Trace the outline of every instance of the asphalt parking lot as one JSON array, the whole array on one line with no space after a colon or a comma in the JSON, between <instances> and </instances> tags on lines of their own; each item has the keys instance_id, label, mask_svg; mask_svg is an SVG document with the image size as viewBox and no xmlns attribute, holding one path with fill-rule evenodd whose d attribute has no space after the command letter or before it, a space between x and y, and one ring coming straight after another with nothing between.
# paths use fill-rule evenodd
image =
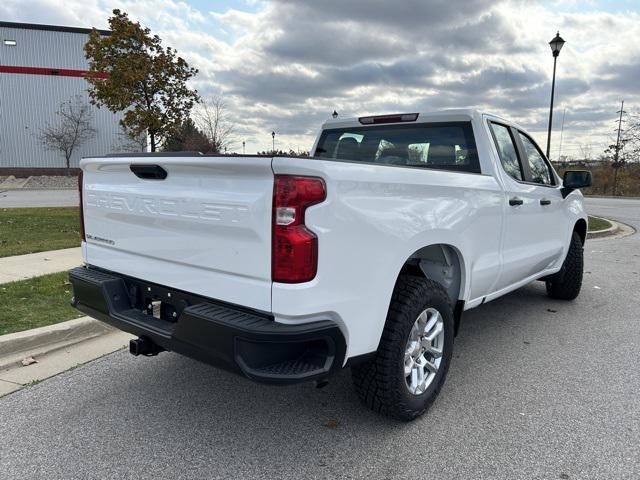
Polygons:
<instances>
[{"instance_id":1,"label":"asphalt parking lot","mask_svg":"<svg viewBox=\"0 0 640 480\"><path fill-rule=\"evenodd\" d=\"M640 343L640 234L623 238L588 241L585 249L586 267L582 294L574 303L548 300L542 283L536 283L465 314L447 382L429 413L413 423L405 424L384 419L362 407L352 389L348 370L333 378L327 387L318 391L311 385L266 387L168 352L154 358L135 358L124 352L117 352L0 399L0 478L341 478L608 479L637 478L640 474L640 371L637 365ZM587 199L588 212L617 219L640 229L640 200Z\"/></svg>"}]
</instances>

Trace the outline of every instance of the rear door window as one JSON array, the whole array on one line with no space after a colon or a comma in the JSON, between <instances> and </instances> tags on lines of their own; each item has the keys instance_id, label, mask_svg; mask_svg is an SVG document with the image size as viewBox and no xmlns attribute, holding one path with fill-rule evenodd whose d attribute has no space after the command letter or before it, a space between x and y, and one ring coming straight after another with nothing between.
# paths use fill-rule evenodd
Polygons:
<instances>
[{"instance_id":1,"label":"rear door window","mask_svg":"<svg viewBox=\"0 0 640 480\"><path fill-rule=\"evenodd\" d=\"M551 173L551 168L546 161L539 149L531 139L521 132L518 132L530 170L531 176L529 181L546 185L554 185L553 175Z\"/></svg>"},{"instance_id":2,"label":"rear door window","mask_svg":"<svg viewBox=\"0 0 640 480\"><path fill-rule=\"evenodd\" d=\"M519 181L523 181L524 179L522 166L518 157L516 145L509 128L501 124L491 122L491 128L493 132L495 142L499 157L504 170L508 174L513 178Z\"/></svg>"},{"instance_id":3,"label":"rear door window","mask_svg":"<svg viewBox=\"0 0 640 480\"><path fill-rule=\"evenodd\" d=\"M475 173L481 173L471 122L447 122L404 125L374 126L324 130L322 134L315 152L315 158L332 159L386 165L394 165Z\"/></svg>"}]
</instances>

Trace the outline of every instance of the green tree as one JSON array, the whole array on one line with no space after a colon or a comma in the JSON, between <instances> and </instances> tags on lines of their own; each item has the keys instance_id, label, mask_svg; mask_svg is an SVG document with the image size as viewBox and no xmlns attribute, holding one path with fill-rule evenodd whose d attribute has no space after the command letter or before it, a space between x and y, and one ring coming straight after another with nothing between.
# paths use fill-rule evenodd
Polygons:
<instances>
[{"instance_id":1,"label":"green tree","mask_svg":"<svg viewBox=\"0 0 640 480\"><path fill-rule=\"evenodd\" d=\"M124 115L120 123L126 134L133 138L148 134L151 151L155 151L166 138L177 131L187 118L193 105L199 101L198 92L187 87L187 81L196 74L197 70L191 67L170 47L163 47L160 38L138 23L130 20L127 14L115 8L109 20L111 34L104 37L94 28L84 48L89 65L89 71L85 78L90 84L89 92L93 103L99 107L104 106L113 112L123 111Z\"/></svg>"},{"instance_id":2,"label":"green tree","mask_svg":"<svg viewBox=\"0 0 640 480\"><path fill-rule=\"evenodd\" d=\"M197 151L203 153L217 153L214 146L203 132L199 130L191 119L188 119L182 123L179 129L166 138L163 147L163 151L167 152L190 151Z\"/></svg>"}]
</instances>

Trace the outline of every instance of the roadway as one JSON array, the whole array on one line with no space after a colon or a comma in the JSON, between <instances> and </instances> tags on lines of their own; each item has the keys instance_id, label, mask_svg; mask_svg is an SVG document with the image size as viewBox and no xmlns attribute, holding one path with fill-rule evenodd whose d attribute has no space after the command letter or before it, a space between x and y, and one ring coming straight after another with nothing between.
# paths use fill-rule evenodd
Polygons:
<instances>
[{"instance_id":1,"label":"roadway","mask_svg":"<svg viewBox=\"0 0 640 480\"><path fill-rule=\"evenodd\" d=\"M0 191L0 208L37 207L78 206L78 192L74 189L61 190L8 190Z\"/></svg>"},{"instance_id":2,"label":"roadway","mask_svg":"<svg viewBox=\"0 0 640 480\"><path fill-rule=\"evenodd\" d=\"M574 303L548 300L542 283L536 283L465 314L446 385L427 415L407 425L382 418L362 407L352 389L348 370L331 379L328 387L318 390L311 385L266 387L169 352L154 358L134 358L124 351L112 354L0 399L0 477L5 478L376 478L572 479L637 478L640 471L640 370L637 365L640 341L640 234L622 238L589 240L585 248L586 266L582 294ZM587 199L589 213L611 217L640 228L640 200Z\"/></svg>"}]
</instances>

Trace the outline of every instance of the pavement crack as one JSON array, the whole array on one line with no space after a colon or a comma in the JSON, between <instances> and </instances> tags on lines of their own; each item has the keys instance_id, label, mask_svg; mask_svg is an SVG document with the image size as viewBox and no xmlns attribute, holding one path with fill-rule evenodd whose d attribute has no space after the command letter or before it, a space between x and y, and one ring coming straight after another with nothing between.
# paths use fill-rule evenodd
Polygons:
<instances>
[{"instance_id":1,"label":"pavement crack","mask_svg":"<svg viewBox=\"0 0 640 480\"><path fill-rule=\"evenodd\" d=\"M13 385L24 386L24 384L18 382L14 382L9 380L7 380L0 378L0 381L3 382L13 384Z\"/></svg>"}]
</instances>

